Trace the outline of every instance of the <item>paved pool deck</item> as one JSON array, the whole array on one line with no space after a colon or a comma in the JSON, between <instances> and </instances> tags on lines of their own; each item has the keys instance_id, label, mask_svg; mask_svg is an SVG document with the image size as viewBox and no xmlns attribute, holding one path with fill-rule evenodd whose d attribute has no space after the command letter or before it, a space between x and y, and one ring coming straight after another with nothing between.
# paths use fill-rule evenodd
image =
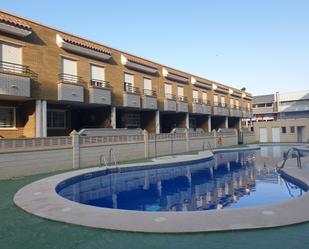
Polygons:
<instances>
[{"instance_id":1,"label":"paved pool deck","mask_svg":"<svg viewBox=\"0 0 309 249\"><path fill-rule=\"evenodd\" d=\"M47 219L73 224L96 228L136 232L163 233L191 233L195 232L241 230L246 229L256 229L285 226L309 221L309 192L293 200L278 204L248 208L230 209L202 211L186 212L152 212L134 211L104 208L99 208L74 202L61 197L55 192L55 188L58 183L64 180L77 175L98 171L98 168L92 168L62 174L43 179L28 185L17 192L14 198L14 202L25 211ZM283 170L284 173L308 186L309 182L309 163L304 162L304 169L298 169L293 160L289 160ZM167 157L163 157L155 160L155 164L159 166L163 164L195 160L212 157L212 153L206 151L195 155L183 155ZM153 162L121 165L121 168L143 167L152 166ZM241 150L253 149L257 147L252 146L248 147L238 148ZM221 151L231 151L236 149L232 148L230 149L224 149Z\"/></svg>"}]
</instances>

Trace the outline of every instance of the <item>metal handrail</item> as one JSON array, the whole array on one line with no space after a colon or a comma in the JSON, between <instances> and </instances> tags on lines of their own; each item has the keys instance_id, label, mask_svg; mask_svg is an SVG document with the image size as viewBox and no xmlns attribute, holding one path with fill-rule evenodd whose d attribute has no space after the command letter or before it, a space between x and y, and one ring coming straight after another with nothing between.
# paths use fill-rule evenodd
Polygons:
<instances>
[{"instance_id":1,"label":"metal handrail","mask_svg":"<svg viewBox=\"0 0 309 249\"><path fill-rule=\"evenodd\" d=\"M107 169L107 164L106 159L104 154L103 153L100 157L100 166L98 167L103 167L103 162L104 164L104 165Z\"/></svg>"},{"instance_id":2,"label":"metal handrail","mask_svg":"<svg viewBox=\"0 0 309 249\"><path fill-rule=\"evenodd\" d=\"M29 66L13 63L4 61L0 61L0 71L10 72L17 73L26 74L30 74L30 70Z\"/></svg>"},{"instance_id":3,"label":"metal handrail","mask_svg":"<svg viewBox=\"0 0 309 249\"><path fill-rule=\"evenodd\" d=\"M139 88L133 86L132 83L130 83L124 82L124 91L130 93L134 93L139 94L140 92Z\"/></svg>"},{"instance_id":4,"label":"metal handrail","mask_svg":"<svg viewBox=\"0 0 309 249\"><path fill-rule=\"evenodd\" d=\"M165 99L176 100L176 95L169 93L165 93Z\"/></svg>"},{"instance_id":5,"label":"metal handrail","mask_svg":"<svg viewBox=\"0 0 309 249\"><path fill-rule=\"evenodd\" d=\"M157 97L157 95L156 91L148 89L143 89L143 94L146 96L150 96Z\"/></svg>"},{"instance_id":6,"label":"metal handrail","mask_svg":"<svg viewBox=\"0 0 309 249\"><path fill-rule=\"evenodd\" d=\"M294 150L296 153L297 165L300 170L302 168L301 161L301 157L300 150L297 148L293 147L289 149L284 155L284 159L282 165L279 167L277 168L281 169L284 168L285 164L288 159L290 152L292 152L291 156L292 155L293 155Z\"/></svg>"},{"instance_id":7,"label":"metal handrail","mask_svg":"<svg viewBox=\"0 0 309 249\"><path fill-rule=\"evenodd\" d=\"M213 103L215 107L221 107L228 108L228 104L226 103L219 102L215 102Z\"/></svg>"},{"instance_id":8,"label":"metal handrail","mask_svg":"<svg viewBox=\"0 0 309 249\"><path fill-rule=\"evenodd\" d=\"M92 79L91 78L91 83L90 81L91 86L97 87L108 88L112 88L112 85L111 87L110 82L102 80Z\"/></svg>"},{"instance_id":9,"label":"metal handrail","mask_svg":"<svg viewBox=\"0 0 309 249\"><path fill-rule=\"evenodd\" d=\"M183 102L188 102L188 98L185 96L177 96L177 100Z\"/></svg>"},{"instance_id":10,"label":"metal handrail","mask_svg":"<svg viewBox=\"0 0 309 249\"><path fill-rule=\"evenodd\" d=\"M117 164L116 158L113 148L110 148L109 151L109 163L111 167L112 165L112 156L114 161L114 165L116 168Z\"/></svg>"},{"instance_id":11,"label":"metal handrail","mask_svg":"<svg viewBox=\"0 0 309 249\"><path fill-rule=\"evenodd\" d=\"M61 82L78 83L82 83L82 77L80 76L63 73L61 73L57 76L59 77L59 81Z\"/></svg>"}]
</instances>

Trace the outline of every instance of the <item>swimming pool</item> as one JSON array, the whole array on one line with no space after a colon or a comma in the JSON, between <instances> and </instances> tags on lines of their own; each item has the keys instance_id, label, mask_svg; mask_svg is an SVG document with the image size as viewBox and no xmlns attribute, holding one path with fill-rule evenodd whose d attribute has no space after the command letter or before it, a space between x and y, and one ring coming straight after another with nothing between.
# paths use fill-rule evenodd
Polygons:
<instances>
[{"instance_id":1,"label":"swimming pool","mask_svg":"<svg viewBox=\"0 0 309 249\"><path fill-rule=\"evenodd\" d=\"M215 153L214 158L192 162L188 162L182 165L170 165L163 167L113 173L108 174L104 171L81 175L62 182L56 188L57 193L63 197L73 201L98 207L142 211L195 211L259 206L283 202L301 196L305 190L279 175L274 168L267 164L282 160L282 155L290 147L280 146L267 146L258 150L225 152Z\"/></svg>"},{"instance_id":2,"label":"swimming pool","mask_svg":"<svg viewBox=\"0 0 309 249\"><path fill-rule=\"evenodd\" d=\"M262 146L259 151L259 146L251 146L232 149L220 149L215 151L215 155L208 151L201 152L197 154L170 156L157 159L152 162L138 163L126 165L119 165L120 172L105 171L100 168L81 169L48 177L25 186L14 195L14 203L21 208L28 212L47 219L91 227L127 231L158 233L175 233L251 229L282 226L301 223L309 220L308 206L309 202L309 195L306 191L309 183L309 156L304 158L305 169L298 169L295 160L289 159L281 172L290 180L283 179L274 170L278 162L282 159L282 154L291 146ZM303 146L308 153L308 149Z\"/></svg>"}]
</instances>

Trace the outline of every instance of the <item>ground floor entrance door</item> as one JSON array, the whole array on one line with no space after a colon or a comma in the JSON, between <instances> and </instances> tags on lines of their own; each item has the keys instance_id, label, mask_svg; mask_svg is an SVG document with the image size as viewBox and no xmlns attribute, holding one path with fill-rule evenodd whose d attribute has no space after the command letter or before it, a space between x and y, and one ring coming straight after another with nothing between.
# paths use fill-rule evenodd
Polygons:
<instances>
[{"instance_id":1,"label":"ground floor entrance door","mask_svg":"<svg viewBox=\"0 0 309 249\"><path fill-rule=\"evenodd\" d=\"M297 142L305 142L305 127L303 126L298 126L297 129Z\"/></svg>"},{"instance_id":2,"label":"ground floor entrance door","mask_svg":"<svg viewBox=\"0 0 309 249\"><path fill-rule=\"evenodd\" d=\"M272 142L280 142L280 127L272 127Z\"/></svg>"},{"instance_id":3,"label":"ground floor entrance door","mask_svg":"<svg viewBox=\"0 0 309 249\"><path fill-rule=\"evenodd\" d=\"M260 139L259 139L261 143L269 142L268 141L268 139L267 128L261 128L259 129L260 133Z\"/></svg>"}]
</instances>

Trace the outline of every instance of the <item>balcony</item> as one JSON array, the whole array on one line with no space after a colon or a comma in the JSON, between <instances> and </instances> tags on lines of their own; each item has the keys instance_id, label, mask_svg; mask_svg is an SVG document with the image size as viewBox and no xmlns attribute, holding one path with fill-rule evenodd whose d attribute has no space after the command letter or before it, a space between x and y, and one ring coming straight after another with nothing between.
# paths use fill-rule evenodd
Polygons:
<instances>
[{"instance_id":1,"label":"balcony","mask_svg":"<svg viewBox=\"0 0 309 249\"><path fill-rule=\"evenodd\" d=\"M230 106L230 116L233 117L242 117L243 113L242 115L242 112L239 108L239 106Z\"/></svg>"},{"instance_id":2,"label":"balcony","mask_svg":"<svg viewBox=\"0 0 309 249\"><path fill-rule=\"evenodd\" d=\"M147 109L156 110L158 108L157 103L157 95L156 91L151 90L147 89L143 89L142 105L143 109Z\"/></svg>"},{"instance_id":3,"label":"balcony","mask_svg":"<svg viewBox=\"0 0 309 249\"><path fill-rule=\"evenodd\" d=\"M177 112L188 112L188 101L187 97L183 96L178 96L177 99Z\"/></svg>"},{"instance_id":4,"label":"balcony","mask_svg":"<svg viewBox=\"0 0 309 249\"><path fill-rule=\"evenodd\" d=\"M176 112L177 108L176 101L176 96L173 94L166 93L165 95L164 104L164 111L169 111Z\"/></svg>"},{"instance_id":5,"label":"balcony","mask_svg":"<svg viewBox=\"0 0 309 249\"><path fill-rule=\"evenodd\" d=\"M61 73L63 74L59 74L58 93L58 100L65 101L70 101L83 102L84 100L84 88L82 84L83 82L82 78L79 76L67 74Z\"/></svg>"},{"instance_id":6,"label":"balcony","mask_svg":"<svg viewBox=\"0 0 309 249\"><path fill-rule=\"evenodd\" d=\"M135 87L133 87L131 83L126 83L125 81L124 86L123 102L123 106L126 107L135 108L139 108L141 107L140 92L139 88Z\"/></svg>"},{"instance_id":7,"label":"balcony","mask_svg":"<svg viewBox=\"0 0 309 249\"><path fill-rule=\"evenodd\" d=\"M192 104L192 113L199 114L211 114L211 106L209 101L202 101L204 100L194 98Z\"/></svg>"},{"instance_id":8,"label":"balcony","mask_svg":"<svg viewBox=\"0 0 309 249\"><path fill-rule=\"evenodd\" d=\"M244 108L242 112L243 119L244 118L253 118L253 115L252 110L245 108Z\"/></svg>"},{"instance_id":9,"label":"balcony","mask_svg":"<svg viewBox=\"0 0 309 249\"><path fill-rule=\"evenodd\" d=\"M218 116L228 116L229 114L229 110L227 105L222 103L216 102L214 102L213 111L213 115Z\"/></svg>"},{"instance_id":10,"label":"balcony","mask_svg":"<svg viewBox=\"0 0 309 249\"><path fill-rule=\"evenodd\" d=\"M0 94L3 95L23 97L30 97L30 70L28 66L17 64L1 61L0 62Z\"/></svg>"},{"instance_id":11,"label":"balcony","mask_svg":"<svg viewBox=\"0 0 309 249\"><path fill-rule=\"evenodd\" d=\"M90 83L89 94L89 102L91 103L107 105L111 105L111 92L112 88L109 82L100 80L92 79Z\"/></svg>"},{"instance_id":12,"label":"balcony","mask_svg":"<svg viewBox=\"0 0 309 249\"><path fill-rule=\"evenodd\" d=\"M272 106L270 107L259 107L253 108L253 114L265 114L274 113L275 111L274 112L274 107Z\"/></svg>"}]
</instances>

